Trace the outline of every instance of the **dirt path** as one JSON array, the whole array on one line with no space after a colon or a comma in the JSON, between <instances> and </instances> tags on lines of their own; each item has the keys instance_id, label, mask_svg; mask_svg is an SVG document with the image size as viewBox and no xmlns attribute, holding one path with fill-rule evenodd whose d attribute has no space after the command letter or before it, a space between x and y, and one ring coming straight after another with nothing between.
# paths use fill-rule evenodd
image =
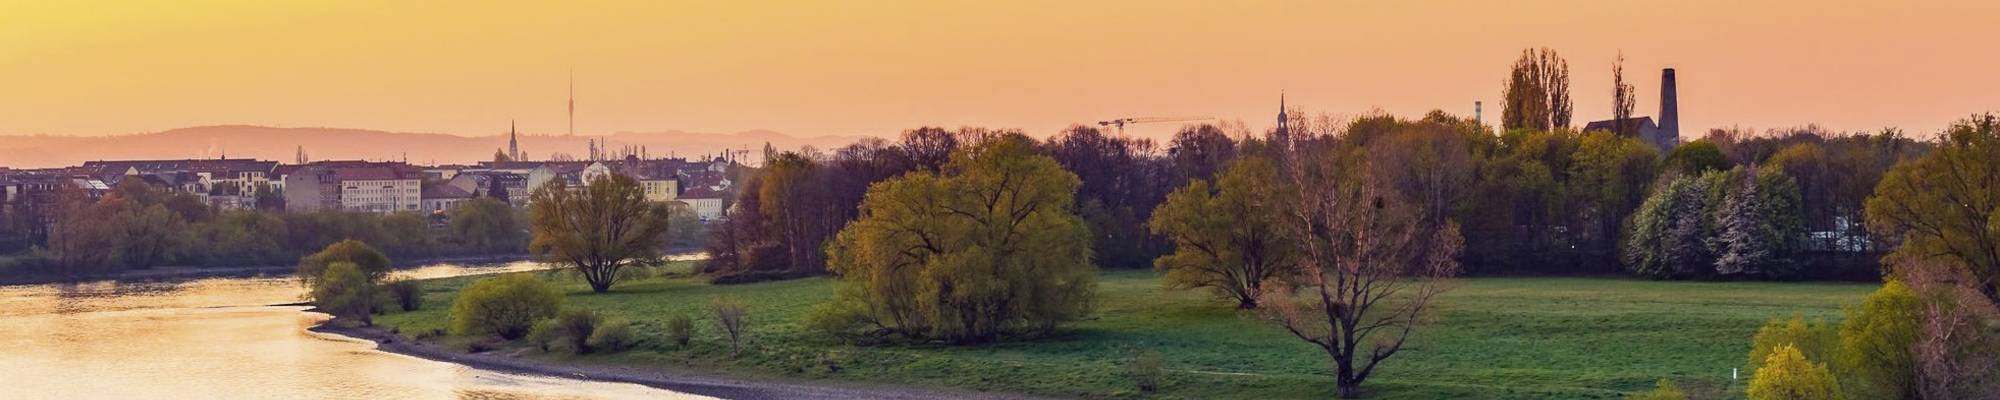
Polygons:
<instances>
[{"instance_id":1,"label":"dirt path","mask_svg":"<svg viewBox=\"0 0 2000 400\"><path fill-rule=\"evenodd\" d=\"M756 400L799 399L1033 399L1028 397L1009 394L919 389L836 383L791 383L750 380L655 368L582 364L563 364L515 357L494 353L468 353L434 344L411 341L398 335L374 328L342 327L327 323L311 328L312 331L346 336L375 342L379 350L437 361L454 363L487 370L598 381L632 383L685 393L728 399Z\"/></svg>"}]
</instances>

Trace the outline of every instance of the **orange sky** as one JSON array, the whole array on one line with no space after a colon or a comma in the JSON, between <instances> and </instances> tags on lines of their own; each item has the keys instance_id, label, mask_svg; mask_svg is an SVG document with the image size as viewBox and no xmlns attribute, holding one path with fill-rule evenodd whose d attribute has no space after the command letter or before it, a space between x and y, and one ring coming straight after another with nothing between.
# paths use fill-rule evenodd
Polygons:
<instances>
[{"instance_id":1,"label":"orange sky","mask_svg":"<svg viewBox=\"0 0 2000 400\"><path fill-rule=\"evenodd\" d=\"M1281 89L1297 107L1343 115L1381 109L1409 116L1436 108L1469 115L1473 100L1485 100L1491 122L1508 64L1524 46L1553 46L1571 61L1577 121L1608 115L1609 65L1621 49L1640 91L1639 115L1655 113L1659 67L1678 67L1684 135L1729 124L1761 129L1816 122L1838 129L1874 129L1890 125L1925 134L1972 112L2000 110L2000 2L1625 2L1191 2L1163 1L679 2L671 1L477 2L379 1L66 1L0 0L0 134L100 134L141 132L210 124L343 127L482 135L504 131L510 118L533 133L563 131L565 73L576 70L580 134L677 129L714 132L771 129L796 135L889 134L918 125L1014 127L1041 137L1071 123L1125 116L1213 115L1267 128ZM1132 133L1164 137L1173 127L1154 126Z\"/></svg>"}]
</instances>

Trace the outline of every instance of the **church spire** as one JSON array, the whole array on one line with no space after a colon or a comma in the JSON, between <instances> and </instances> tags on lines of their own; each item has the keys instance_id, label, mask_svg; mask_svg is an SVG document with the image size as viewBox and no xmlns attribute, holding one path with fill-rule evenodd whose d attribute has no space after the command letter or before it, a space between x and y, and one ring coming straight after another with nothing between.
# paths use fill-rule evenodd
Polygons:
<instances>
[{"instance_id":1,"label":"church spire","mask_svg":"<svg viewBox=\"0 0 2000 400\"><path fill-rule=\"evenodd\" d=\"M1277 116L1276 134L1280 137L1284 137L1289 135L1289 120L1286 109L1285 98L1284 92L1281 90L1280 103L1280 110Z\"/></svg>"},{"instance_id":2,"label":"church spire","mask_svg":"<svg viewBox=\"0 0 2000 400\"><path fill-rule=\"evenodd\" d=\"M521 156L519 150L517 134L515 123L513 120L510 120L509 141L509 149L508 156L510 161L520 161Z\"/></svg>"}]
</instances>

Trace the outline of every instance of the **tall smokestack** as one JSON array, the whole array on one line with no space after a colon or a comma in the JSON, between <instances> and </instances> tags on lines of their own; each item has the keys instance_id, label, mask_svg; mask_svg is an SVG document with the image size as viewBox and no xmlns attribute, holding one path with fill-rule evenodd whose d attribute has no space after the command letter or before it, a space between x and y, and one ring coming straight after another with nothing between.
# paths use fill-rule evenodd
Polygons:
<instances>
[{"instance_id":1,"label":"tall smokestack","mask_svg":"<svg viewBox=\"0 0 2000 400\"><path fill-rule=\"evenodd\" d=\"M1678 118L1677 95L1675 69L1666 67L1662 72L1661 95L1659 118L1660 139L1663 145L1671 147L1680 143Z\"/></svg>"}]
</instances>

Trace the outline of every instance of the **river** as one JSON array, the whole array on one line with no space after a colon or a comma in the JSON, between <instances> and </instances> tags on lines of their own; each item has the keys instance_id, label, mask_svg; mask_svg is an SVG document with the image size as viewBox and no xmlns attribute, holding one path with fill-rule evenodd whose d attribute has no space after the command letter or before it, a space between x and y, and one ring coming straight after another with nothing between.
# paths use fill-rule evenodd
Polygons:
<instances>
[{"instance_id":1,"label":"river","mask_svg":"<svg viewBox=\"0 0 2000 400\"><path fill-rule=\"evenodd\" d=\"M495 372L379 351L372 342L307 331L328 317L299 306L271 306L300 301L305 291L295 280L278 278L216 278L157 282L97 282L78 284L0 286L0 399L141 399L164 398L213 399L694 399L707 398L632 384L598 382ZM436 265L397 272L403 277L426 278L533 269L537 264L523 262L491 267Z\"/></svg>"}]
</instances>

